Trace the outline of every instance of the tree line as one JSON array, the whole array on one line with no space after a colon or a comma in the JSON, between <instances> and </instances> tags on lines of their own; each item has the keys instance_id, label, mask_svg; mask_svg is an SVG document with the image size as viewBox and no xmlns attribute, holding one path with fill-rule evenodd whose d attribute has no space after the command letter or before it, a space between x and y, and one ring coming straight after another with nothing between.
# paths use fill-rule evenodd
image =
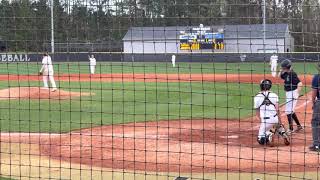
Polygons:
<instances>
[{"instance_id":1,"label":"tree line","mask_svg":"<svg viewBox=\"0 0 320 180\"><path fill-rule=\"evenodd\" d=\"M262 23L262 6L263 0L120 0L91 0L87 1L71 0L53 0L55 43L101 43L105 45L105 51L119 50L121 47L121 40L129 28L133 26L198 26L200 23L206 25L243 24L251 24ZM50 42L51 36L50 5L50 1L46 0L2 0L0 3L0 44L5 44L8 51L43 51ZM267 23L285 23L289 24L290 30L295 40L295 51L318 51L320 39L319 34L319 26L320 12L318 0L266 0L266 7Z\"/></svg>"}]
</instances>

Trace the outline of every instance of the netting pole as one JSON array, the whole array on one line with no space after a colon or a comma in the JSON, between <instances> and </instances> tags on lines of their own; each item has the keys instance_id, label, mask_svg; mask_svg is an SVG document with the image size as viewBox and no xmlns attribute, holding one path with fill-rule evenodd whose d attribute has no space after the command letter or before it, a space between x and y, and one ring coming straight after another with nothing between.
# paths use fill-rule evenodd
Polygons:
<instances>
[{"instance_id":1,"label":"netting pole","mask_svg":"<svg viewBox=\"0 0 320 180\"><path fill-rule=\"evenodd\" d=\"M51 7L51 52L54 53L54 21L53 16L54 16L53 12L53 8L54 4L53 5L53 0L50 0L51 5L50 9Z\"/></svg>"},{"instance_id":2,"label":"netting pole","mask_svg":"<svg viewBox=\"0 0 320 180\"><path fill-rule=\"evenodd\" d=\"M266 4L265 0L263 0L263 8L262 6L263 10L262 9L263 13L263 53L266 53L266 46L265 48L266 44Z\"/></svg>"}]
</instances>

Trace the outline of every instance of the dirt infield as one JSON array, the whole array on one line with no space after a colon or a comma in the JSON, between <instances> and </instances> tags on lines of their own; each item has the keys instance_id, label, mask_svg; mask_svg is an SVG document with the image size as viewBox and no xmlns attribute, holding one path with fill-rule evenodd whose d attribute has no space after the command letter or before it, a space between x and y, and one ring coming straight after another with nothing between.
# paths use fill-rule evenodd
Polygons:
<instances>
[{"instance_id":1,"label":"dirt infield","mask_svg":"<svg viewBox=\"0 0 320 180\"><path fill-rule=\"evenodd\" d=\"M311 140L310 128L306 128L305 133L295 134L294 133L291 146L284 146L282 139L277 140L276 146L271 148L258 145L256 141L256 137L259 123L253 119L249 118L245 120L240 121L236 120L193 120L165 121L138 123L98 127L90 129L85 129L65 134L43 134L15 133L1 134L1 142L21 143L30 144L40 144L40 154L59 161L63 161L98 167L117 169L159 172L220 172L277 172L312 171L318 169L318 153L308 152L307 147ZM303 97L299 102L298 106L299 110L298 116L302 119L310 119L310 105ZM307 113L300 113L307 107Z\"/></svg>"},{"instance_id":2,"label":"dirt infield","mask_svg":"<svg viewBox=\"0 0 320 180\"><path fill-rule=\"evenodd\" d=\"M281 138L274 148L259 146L256 141L256 137L259 123L253 120L248 121L206 120L191 120L169 121L152 122L107 126L90 129L86 129L50 139L51 145L41 145L41 153L49 156L54 159L96 166L100 166L115 169L121 169L145 171L168 172L221 172L225 171L234 172L261 172L266 171L270 172L283 171L297 171L306 170L310 171L315 170L318 166L318 154L309 152L306 148L306 144L310 144L310 128L306 129L305 134L294 134L292 142L292 146L284 146ZM299 108L302 110L306 107L301 99ZM299 113L299 118L304 119L303 113Z\"/></svg>"},{"instance_id":3,"label":"dirt infield","mask_svg":"<svg viewBox=\"0 0 320 180\"><path fill-rule=\"evenodd\" d=\"M51 92L50 89L46 89L39 87L11 87L13 88L4 89L0 90L0 100L15 99L51 99L58 100L71 99L74 97L86 96L90 96L92 94L88 93L73 92L62 90L58 90L54 92Z\"/></svg>"},{"instance_id":4,"label":"dirt infield","mask_svg":"<svg viewBox=\"0 0 320 180\"><path fill-rule=\"evenodd\" d=\"M0 140L4 142L39 145L39 149L36 153L42 158L48 158L60 162L85 165L91 167L97 167L136 171L161 172L192 172L199 173L222 172L296 172L315 171L319 168L318 153L310 152L307 148L311 140L310 119L311 108L309 94L298 99L297 114L306 126L305 132L293 135L291 146L284 146L280 138L275 147L265 147L257 144L256 139L259 122L253 118L249 118L242 120L221 120L215 119L193 120L178 120L136 123L98 127L90 129L84 129L66 134L1 133ZM170 82L181 81L205 81L230 82L239 82L256 83L265 77L272 79L268 76L260 75L211 75L203 76L190 75L189 79L174 75L170 76ZM152 82L162 80L158 75L145 75L138 79L134 76L125 80L144 81ZM306 76L303 80L306 84L310 84L311 76ZM111 78L104 79L124 81L122 77L118 80L115 74ZM89 80L84 78L77 77L79 81Z\"/></svg>"},{"instance_id":5,"label":"dirt infield","mask_svg":"<svg viewBox=\"0 0 320 180\"><path fill-rule=\"evenodd\" d=\"M94 75L82 74L74 74L56 75L55 79L59 81L65 81L70 82L74 81L76 82L80 81L87 82L91 81L92 82L188 82L192 81L197 82L214 82L253 83L259 83L262 79L266 78L271 79L275 83L279 83L283 81L279 78L275 78L268 74L135 74L130 74L98 74ZM42 77L37 75L0 75L0 81L42 81ZM301 81L305 84L310 84L312 77L311 75L301 75L300 77Z\"/></svg>"}]
</instances>

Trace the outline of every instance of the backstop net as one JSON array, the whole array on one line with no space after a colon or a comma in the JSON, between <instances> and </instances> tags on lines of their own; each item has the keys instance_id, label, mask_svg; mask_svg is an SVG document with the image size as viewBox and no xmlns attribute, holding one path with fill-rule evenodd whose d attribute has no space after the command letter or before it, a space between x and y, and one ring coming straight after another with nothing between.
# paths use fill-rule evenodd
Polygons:
<instances>
[{"instance_id":1,"label":"backstop net","mask_svg":"<svg viewBox=\"0 0 320 180\"><path fill-rule=\"evenodd\" d=\"M250 179L254 180L285 179L319 179L320 125L319 106L317 98L319 91L319 27L320 9L318 0L100 0L23 0L1 0L0 8L0 179L157 179L176 180L207 179Z\"/></svg>"}]
</instances>

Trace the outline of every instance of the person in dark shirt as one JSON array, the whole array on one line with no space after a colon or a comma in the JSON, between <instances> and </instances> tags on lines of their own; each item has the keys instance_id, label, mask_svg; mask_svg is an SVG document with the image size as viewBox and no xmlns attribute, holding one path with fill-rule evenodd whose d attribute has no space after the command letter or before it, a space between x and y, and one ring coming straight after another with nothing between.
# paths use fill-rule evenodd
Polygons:
<instances>
[{"instance_id":1,"label":"person in dark shirt","mask_svg":"<svg viewBox=\"0 0 320 180\"><path fill-rule=\"evenodd\" d=\"M298 132L302 130L303 129L295 112L295 109L300 92L302 87L302 83L298 77L298 75L292 70L291 65L292 67L292 63L290 60L286 59L281 64L281 69L280 76L284 81L284 89L286 93L286 102L285 113L286 113L289 125L289 131L291 132ZM293 119L297 125L297 130L293 131Z\"/></svg>"},{"instance_id":2,"label":"person in dark shirt","mask_svg":"<svg viewBox=\"0 0 320 180\"><path fill-rule=\"evenodd\" d=\"M318 66L318 74L315 74L312 81L312 95L313 109L312 122L311 120L312 130L312 134L313 144L308 148L311 150L320 152L320 63Z\"/></svg>"}]
</instances>

